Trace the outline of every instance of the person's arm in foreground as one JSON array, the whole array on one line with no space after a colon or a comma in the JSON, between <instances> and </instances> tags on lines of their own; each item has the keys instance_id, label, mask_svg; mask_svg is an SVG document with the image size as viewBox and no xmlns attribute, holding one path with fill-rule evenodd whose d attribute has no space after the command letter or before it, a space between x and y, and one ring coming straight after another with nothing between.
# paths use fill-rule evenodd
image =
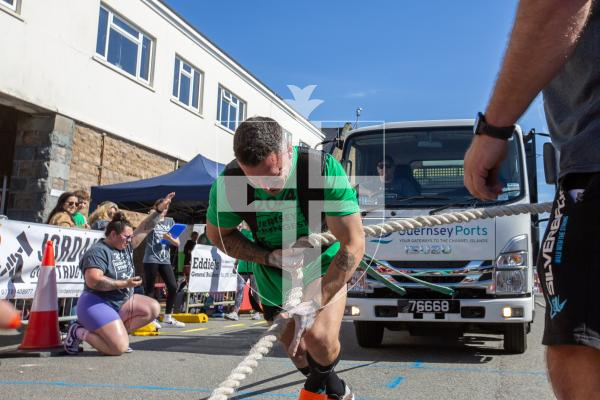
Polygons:
<instances>
[{"instance_id":1,"label":"person's arm in foreground","mask_svg":"<svg viewBox=\"0 0 600 400\"><path fill-rule=\"evenodd\" d=\"M206 232L208 238L217 248L234 258L254 262L265 265L270 265L269 255L270 251L261 247L248 239L236 228L221 228L212 224L207 221Z\"/></svg>"},{"instance_id":2,"label":"person's arm in foreground","mask_svg":"<svg viewBox=\"0 0 600 400\"><path fill-rule=\"evenodd\" d=\"M501 127L513 125L524 112L533 100L561 69L572 52L589 15L591 0L522 0L519 4L516 19L500 73L485 114L486 121L491 125ZM464 161L465 172L464 181L465 185L472 194L480 199L491 200L497 198L502 189L498 176L499 165L506 156L507 141L477 134L466 154Z\"/></svg>"},{"instance_id":3,"label":"person's arm in foreground","mask_svg":"<svg viewBox=\"0 0 600 400\"><path fill-rule=\"evenodd\" d=\"M351 215L339 216L326 216L327 225L332 234L340 241L340 248L334 257L325 275L322 279L321 286L322 295L321 300L321 306L328 304L333 298L346 284L351 278L364 254L365 248L365 240L360 213L349 214Z\"/></svg>"}]
</instances>

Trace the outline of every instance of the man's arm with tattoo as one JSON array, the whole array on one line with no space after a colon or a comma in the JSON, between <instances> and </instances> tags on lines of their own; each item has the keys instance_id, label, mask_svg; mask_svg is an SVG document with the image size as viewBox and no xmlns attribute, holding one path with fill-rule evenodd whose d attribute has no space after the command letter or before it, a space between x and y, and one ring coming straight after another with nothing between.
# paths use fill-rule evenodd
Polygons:
<instances>
[{"instance_id":1,"label":"man's arm with tattoo","mask_svg":"<svg viewBox=\"0 0 600 400\"><path fill-rule=\"evenodd\" d=\"M230 256L241 260L250 261L265 265L269 265L268 258L270 251L261 247L255 243L249 240L240 232L236 228L228 229L220 228L207 221L206 232L209 240L218 248Z\"/></svg>"},{"instance_id":2,"label":"man's arm with tattoo","mask_svg":"<svg viewBox=\"0 0 600 400\"><path fill-rule=\"evenodd\" d=\"M364 254L364 236L360 214L357 213L340 217L327 217L327 223L330 230L340 241L340 249L334 257L325 275L322 279L321 288L322 296L321 301L321 305L327 304L351 278Z\"/></svg>"}]
</instances>

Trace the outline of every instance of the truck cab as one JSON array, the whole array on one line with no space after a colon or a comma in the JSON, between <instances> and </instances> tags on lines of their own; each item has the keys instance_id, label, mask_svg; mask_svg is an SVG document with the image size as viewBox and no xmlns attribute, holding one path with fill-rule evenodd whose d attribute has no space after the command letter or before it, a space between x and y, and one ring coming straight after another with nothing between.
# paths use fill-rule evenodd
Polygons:
<instances>
[{"instance_id":1,"label":"truck cab","mask_svg":"<svg viewBox=\"0 0 600 400\"><path fill-rule=\"evenodd\" d=\"M492 333L504 335L504 350L514 353L523 353L527 346L527 335L534 317L534 298L533 271L538 245L536 216L524 214L394 232L384 236L366 238L366 253L404 273L425 281L452 288L453 296L442 294L399 275L392 278L407 291L404 297L369 277L364 271L357 271L349 284L346 318L354 322L358 342L363 348L381 345L385 329L407 331L414 335L448 335L459 336L465 333ZM379 224L386 221L483 207L536 202L535 155L534 134L524 136L519 126L508 141L508 155L498 171L503 193L494 201L481 201L472 197L464 186L463 157L473 137L473 120L445 120L393 123L351 130L340 144L342 164L357 191L364 225ZM374 264L370 267L376 269L382 266Z\"/></svg>"}]
</instances>

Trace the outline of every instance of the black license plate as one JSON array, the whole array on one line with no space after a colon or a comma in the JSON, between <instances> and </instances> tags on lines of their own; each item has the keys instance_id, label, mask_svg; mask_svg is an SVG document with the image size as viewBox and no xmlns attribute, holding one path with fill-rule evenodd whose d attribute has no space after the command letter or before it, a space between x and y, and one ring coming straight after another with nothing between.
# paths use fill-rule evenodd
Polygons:
<instances>
[{"instance_id":1,"label":"black license plate","mask_svg":"<svg viewBox=\"0 0 600 400\"><path fill-rule=\"evenodd\" d=\"M398 301L398 305L399 313L460 313L460 300L410 300L402 299Z\"/></svg>"}]
</instances>

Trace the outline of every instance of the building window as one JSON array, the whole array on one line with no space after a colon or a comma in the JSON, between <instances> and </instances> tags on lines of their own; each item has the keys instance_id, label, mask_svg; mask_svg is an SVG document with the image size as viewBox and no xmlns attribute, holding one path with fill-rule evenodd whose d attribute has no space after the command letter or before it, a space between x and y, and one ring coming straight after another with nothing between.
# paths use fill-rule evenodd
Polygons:
<instances>
[{"instance_id":1,"label":"building window","mask_svg":"<svg viewBox=\"0 0 600 400\"><path fill-rule=\"evenodd\" d=\"M246 103L234 94L223 87L219 87L219 95L218 114L217 118L220 124L232 131L236 130L238 126L245 118Z\"/></svg>"},{"instance_id":2,"label":"building window","mask_svg":"<svg viewBox=\"0 0 600 400\"><path fill-rule=\"evenodd\" d=\"M132 25L106 8L101 6L99 18L96 53L108 62L113 65L136 78L150 84L152 57L154 41L148 36Z\"/></svg>"},{"instance_id":3,"label":"building window","mask_svg":"<svg viewBox=\"0 0 600 400\"><path fill-rule=\"evenodd\" d=\"M180 103L197 111L201 112L201 106L203 73L199 70L176 55L175 62L173 88L173 95Z\"/></svg>"},{"instance_id":4,"label":"building window","mask_svg":"<svg viewBox=\"0 0 600 400\"><path fill-rule=\"evenodd\" d=\"M18 9L20 0L0 0L0 5L4 6L16 12L18 12Z\"/></svg>"}]
</instances>

